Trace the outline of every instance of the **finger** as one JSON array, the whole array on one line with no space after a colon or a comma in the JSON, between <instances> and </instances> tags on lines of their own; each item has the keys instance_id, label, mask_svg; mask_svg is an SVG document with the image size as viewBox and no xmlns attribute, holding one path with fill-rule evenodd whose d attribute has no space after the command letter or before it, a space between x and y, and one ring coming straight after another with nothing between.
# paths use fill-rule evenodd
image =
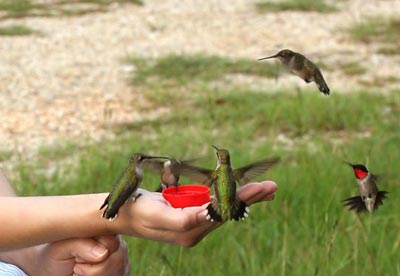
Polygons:
<instances>
[{"instance_id":1,"label":"finger","mask_svg":"<svg viewBox=\"0 0 400 276\"><path fill-rule=\"evenodd\" d=\"M167 206L163 209L162 214L149 213L150 218L145 222L145 227L151 228L155 230L163 230L177 232L185 232L190 230L202 224L207 222L206 216L207 214L207 207L209 203L207 203L201 206L182 208L175 208ZM158 219L154 219L155 216Z\"/></svg>"},{"instance_id":2,"label":"finger","mask_svg":"<svg viewBox=\"0 0 400 276\"><path fill-rule=\"evenodd\" d=\"M201 224L196 227L189 230L185 232L179 232L168 230L162 230L148 229L146 232L146 237L154 240L169 243L186 247L190 247L196 244L210 232L221 225L223 223L206 221L205 223Z\"/></svg>"},{"instance_id":3,"label":"finger","mask_svg":"<svg viewBox=\"0 0 400 276\"><path fill-rule=\"evenodd\" d=\"M129 271L130 264L128 256L128 252L125 241L121 240L119 248L111 254L110 254L108 258L102 262L94 264L83 263L79 263L74 266L74 273L81 275L88 275L97 276L95 275L104 276L114 276L127 275L125 271Z\"/></svg>"},{"instance_id":4,"label":"finger","mask_svg":"<svg viewBox=\"0 0 400 276\"><path fill-rule=\"evenodd\" d=\"M277 189L277 186L275 182L271 181L262 181L264 182L254 183L250 183L245 185L241 187L237 190L237 194L240 199L250 205L263 200L272 200L273 196Z\"/></svg>"},{"instance_id":5,"label":"finger","mask_svg":"<svg viewBox=\"0 0 400 276\"><path fill-rule=\"evenodd\" d=\"M105 236L101 236L95 237L95 241L96 240L102 245L109 250L110 253L112 253L116 251L119 247L120 246L121 238L119 235L109 235Z\"/></svg>"},{"instance_id":6,"label":"finger","mask_svg":"<svg viewBox=\"0 0 400 276\"><path fill-rule=\"evenodd\" d=\"M65 260L73 258L77 261L91 263L95 263L103 261L109 253L108 249L93 239L89 238L77 238L73 239L69 239L53 243L52 254L55 259L61 260Z\"/></svg>"}]
</instances>

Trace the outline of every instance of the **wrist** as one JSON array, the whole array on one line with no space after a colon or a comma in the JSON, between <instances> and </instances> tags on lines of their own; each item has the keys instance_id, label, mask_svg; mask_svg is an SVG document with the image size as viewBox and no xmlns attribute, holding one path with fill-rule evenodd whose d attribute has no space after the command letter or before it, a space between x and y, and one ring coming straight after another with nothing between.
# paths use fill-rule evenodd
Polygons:
<instances>
[{"instance_id":1,"label":"wrist","mask_svg":"<svg viewBox=\"0 0 400 276\"><path fill-rule=\"evenodd\" d=\"M144 214L149 207L149 206L143 208L143 204L138 203L135 199L142 200L137 198L136 199L130 198L119 208L116 218L112 222L102 217L102 219L106 224L106 228L109 234L122 234L137 237L143 237L141 233L143 229L142 224L143 224ZM135 194L140 194L144 197L148 196L150 192L146 190L139 188Z\"/></svg>"}]
</instances>

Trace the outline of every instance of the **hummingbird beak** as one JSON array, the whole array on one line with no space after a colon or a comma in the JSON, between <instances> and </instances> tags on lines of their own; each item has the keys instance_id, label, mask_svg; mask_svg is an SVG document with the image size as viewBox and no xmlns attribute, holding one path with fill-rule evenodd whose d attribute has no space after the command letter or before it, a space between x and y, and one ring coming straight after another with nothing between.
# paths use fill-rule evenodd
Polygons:
<instances>
[{"instance_id":1,"label":"hummingbird beak","mask_svg":"<svg viewBox=\"0 0 400 276\"><path fill-rule=\"evenodd\" d=\"M351 163L346 161L342 161L345 163L353 168L354 168L354 165Z\"/></svg>"},{"instance_id":2,"label":"hummingbird beak","mask_svg":"<svg viewBox=\"0 0 400 276\"><path fill-rule=\"evenodd\" d=\"M278 54L276 54L274 55L262 58L259 58L258 61L259 61L272 58L277 58L278 56Z\"/></svg>"},{"instance_id":3,"label":"hummingbird beak","mask_svg":"<svg viewBox=\"0 0 400 276\"><path fill-rule=\"evenodd\" d=\"M212 145L213 148L218 151L220 149L214 145Z\"/></svg>"},{"instance_id":4,"label":"hummingbird beak","mask_svg":"<svg viewBox=\"0 0 400 276\"><path fill-rule=\"evenodd\" d=\"M155 156L143 156L143 159L169 159L169 157Z\"/></svg>"}]
</instances>

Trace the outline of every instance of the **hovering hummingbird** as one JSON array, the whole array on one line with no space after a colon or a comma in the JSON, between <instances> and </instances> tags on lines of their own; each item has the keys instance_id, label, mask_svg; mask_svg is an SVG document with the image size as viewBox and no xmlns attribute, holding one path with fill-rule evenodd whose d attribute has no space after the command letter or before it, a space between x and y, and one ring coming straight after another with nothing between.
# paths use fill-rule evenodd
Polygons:
<instances>
[{"instance_id":1,"label":"hovering hummingbird","mask_svg":"<svg viewBox=\"0 0 400 276\"><path fill-rule=\"evenodd\" d=\"M218 159L216 170L211 170L190 165L184 165L181 170L182 174L202 183L209 186L214 186L214 192L215 196L207 208L211 221L215 221L238 220L247 217L249 210L247 205L236 196L236 186L238 182L241 186L247 183L252 179L260 175L266 171L280 160L279 158L274 158L262 160L234 170L232 169L231 164L229 151L225 149L220 149L213 145L212 147L216 150L216 154Z\"/></svg>"},{"instance_id":2,"label":"hovering hummingbird","mask_svg":"<svg viewBox=\"0 0 400 276\"><path fill-rule=\"evenodd\" d=\"M386 191L379 191L377 185L377 176L369 172L365 166L361 164L356 164L356 165L346 162L346 163L352 167L354 172L359 190L360 196L356 196L348 198L344 200L344 205L349 207L349 210L354 210L358 213L363 211L367 211L371 213L381 205L382 205L387 193Z\"/></svg>"},{"instance_id":3,"label":"hovering hummingbird","mask_svg":"<svg viewBox=\"0 0 400 276\"><path fill-rule=\"evenodd\" d=\"M311 61L301 54L287 49L285 49L280 51L275 55L258 59L258 61L273 58L277 58L284 64L289 67L290 71L301 78L308 83L314 81L317 85L320 91L325 95L329 95L330 91L327 85L319 68Z\"/></svg>"},{"instance_id":4,"label":"hovering hummingbird","mask_svg":"<svg viewBox=\"0 0 400 276\"><path fill-rule=\"evenodd\" d=\"M180 175L181 165L191 161L181 161L174 158L169 158L165 161L155 160L151 160L147 163L152 169L157 171L160 173L161 177L161 183L159 187L157 188L156 192L161 192L163 189L174 186L177 190L178 187Z\"/></svg>"},{"instance_id":5,"label":"hovering hummingbird","mask_svg":"<svg viewBox=\"0 0 400 276\"><path fill-rule=\"evenodd\" d=\"M162 158L166 157L156 157L150 156L140 153L135 153L130 157L128 165L114 185L111 191L100 208L99 210L103 209L107 205L105 210L101 216L112 221L117 217L117 213L120 207L135 193L139 186L142 180L143 174L142 163L146 160L151 159ZM140 196L142 194L134 195L134 199Z\"/></svg>"}]
</instances>

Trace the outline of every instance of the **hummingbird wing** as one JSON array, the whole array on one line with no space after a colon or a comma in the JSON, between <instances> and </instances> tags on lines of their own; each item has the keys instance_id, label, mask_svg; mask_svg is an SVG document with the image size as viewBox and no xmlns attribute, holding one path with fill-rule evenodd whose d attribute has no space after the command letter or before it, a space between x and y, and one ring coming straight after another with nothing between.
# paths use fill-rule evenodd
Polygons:
<instances>
[{"instance_id":1,"label":"hummingbird wing","mask_svg":"<svg viewBox=\"0 0 400 276\"><path fill-rule=\"evenodd\" d=\"M376 183L380 177L381 176L379 176L375 174L369 173L372 181L374 181Z\"/></svg>"},{"instance_id":2,"label":"hummingbird wing","mask_svg":"<svg viewBox=\"0 0 400 276\"><path fill-rule=\"evenodd\" d=\"M349 211L354 210L358 213L365 211L367 211L366 207L361 197L362 196L355 196L343 200L344 204L344 206L348 206L349 207Z\"/></svg>"},{"instance_id":3,"label":"hummingbird wing","mask_svg":"<svg viewBox=\"0 0 400 276\"><path fill-rule=\"evenodd\" d=\"M211 186L212 177L214 170L212 170L195 166L191 165L187 163L183 163L182 165L181 163L181 174L192 179L192 180L197 181L204 184L208 186Z\"/></svg>"},{"instance_id":4,"label":"hummingbird wing","mask_svg":"<svg viewBox=\"0 0 400 276\"><path fill-rule=\"evenodd\" d=\"M365 205L365 204L360 196L355 196L342 200L345 202L344 205L349 207L349 210L354 210L358 213L365 211L366 213L367 209ZM379 206L383 204L383 200L388 197L386 197L387 191L379 191L377 194L374 207L374 210L377 210Z\"/></svg>"},{"instance_id":5,"label":"hummingbird wing","mask_svg":"<svg viewBox=\"0 0 400 276\"><path fill-rule=\"evenodd\" d=\"M234 170L233 173L236 180L240 185L243 185L262 174L274 165L280 161L280 157L275 157L273 158L265 159Z\"/></svg>"},{"instance_id":6,"label":"hummingbird wing","mask_svg":"<svg viewBox=\"0 0 400 276\"><path fill-rule=\"evenodd\" d=\"M383 204L383 200L387 198L386 195L389 192L385 191L379 191L377 194L375 204L374 206L374 210L378 209L379 206Z\"/></svg>"}]
</instances>

